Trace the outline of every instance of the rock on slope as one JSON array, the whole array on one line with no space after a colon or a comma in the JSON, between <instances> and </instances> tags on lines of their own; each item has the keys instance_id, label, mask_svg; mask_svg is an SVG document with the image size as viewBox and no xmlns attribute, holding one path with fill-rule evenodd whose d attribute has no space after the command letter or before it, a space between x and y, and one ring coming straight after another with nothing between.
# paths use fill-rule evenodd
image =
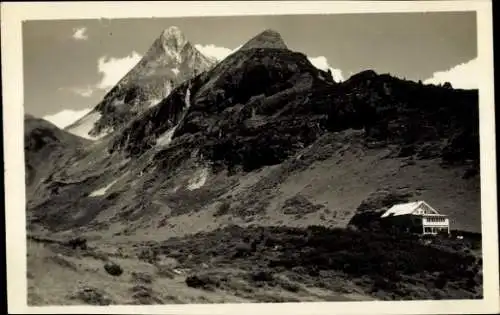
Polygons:
<instances>
[{"instance_id":1,"label":"rock on slope","mask_svg":"<svg viewBox=\"0 0 500 315\"><path fill-rule=\"evenodd\" d=\"M129 71L105 96L103 100L89 113L81 119L65 129L82 137L97 139L104 136L126 124L131 119L148 108L157 104L170 93L172 89L181 83L213 67L214 61L204 56L189 42L177 27L170 27L162 32L136 66Z\"/></svg>"}]
</instances>

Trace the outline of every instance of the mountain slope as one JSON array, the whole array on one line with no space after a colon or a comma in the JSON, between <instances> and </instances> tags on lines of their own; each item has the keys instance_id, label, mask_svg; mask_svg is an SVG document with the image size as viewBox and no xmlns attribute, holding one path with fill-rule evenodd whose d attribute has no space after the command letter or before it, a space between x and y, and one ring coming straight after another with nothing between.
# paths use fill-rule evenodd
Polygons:
<instances>
[{"instance_id":1,"label":"mountain slope","mask_svg":"<svg viewBox=\"0 0 500 315\"><path fill-rule=\"evenodd\" d=\"M162 32L136 66L131 69L105 96L101 102L89 113L81 119L65 129L82 137L98 139L121 127L138 114L155 105L168 95L179 84L213 67L214 61L201 54L184 36L178 27L170 27Z\"/></svg>"},{"instance_id":2,"label":"mountain slope","mask_svg":"<svg viewBox=\"0 0 500 315\"><path fill-rule=\"evenodd\" d=\"M312 121L294 121L294 115L299 111L315 110L319 105L309 103L308 107L304 107L304 102L313 94L320 98L322 93L335 84L332 78L327 73L317 69L310 63L305 55L283 48L283 40L278 36L270 37L269 34L277 34L270 31L265 31L251 40L239 50L226 58L210 71L187 82L176 90L155 108L148 111L142 116L134 120L113 142L111 150L123 149L134 154L139 154L152 147L163 134L171 132L174 139L194 145L193 141L203 143L200 153L204 155L216 155L216 151L229 153L232 151L220 147L234 140L234 133L245 132L245 139L256 138L256 133L272 133L272 123L277 128L286 128L295 133L292 137L312 137L317 117L312 116ZM288 145L294 145L295 140L288 141ZM272 136L260 134L262 139ZM213 157L222 160L229 157ZM267 146L264 142L255 145ZM258 45L264 41L263 47Z\"/></svg>"},{"instance_id":3,"label":"mountain slope","mask_svg":"<svg viewBox=\"0 0 500 315\"><path fill-rule=\"evenodd\" d=\"M442 191L447 189L442 182L432 180L433 176L404 175L403 169L411 170L421 164L453 182L470 187L469 193L450 190L449 197L428 195L428 201L439 205L443 212L455 215L456 227L478 230L478 222L478 121L477 92L422 85L369 71L362 72L341 83L336 83L324 72L315 68L303 54L290 51L276 32L267 30L255 37L209 71L179 85L162 102L133 119L122 131L98 147L109 150L90 155L99 157L90 161L88 168L69 169L78 184L61 186L58 194L51 196L49 204L41 202L33 211L50 220L52 228L62 230L96 222L107 225L126 219L130 228L130 218L153 217L158 220L165 215L175 217L217 206L223 196L230 195L235 197L234 216L249 220L257 219L262 213L269 213L279 221L281 207L295 198L329 202L328 211L341 211L344 215L326 223L344 227L356 213L357 207L372 193L398 182L402 186L409 186L415 199L419 197L417 188L429 191ZM348 194L335 195L331 187L356 187L357 175L366 178L366 187ZM326 172L344 174L319 180L312 191L314 168L327 163ZM288 178L301 175L305 180L302 188L296 187L285 193ZM373 154L362 174L350 163L356 161L363 165L366 154ZM330 137L332 133L344 133L354 129L361 134L354 137ZM446 207L448 198L462 201L463 206ZM353 154L354 161L337 159L336 154ZM316 152L305 165L300 159L308 152ZM317 151L318 143L326 148L333 145L329 152ZM352 170L354 181L345 182L349 175L345 170ZM370 168L371 163L380 163L382 169ZM461 179L467 170L473 176L467 179ZM79 208L78 220L71 211ZM240 184L247 181L255 183L250 186ZM94 196L96 191L102 191L102 197Z\"/></svg>"},{"instance_id":4,"label":"mountain slope","mask_svg":"<svg viewBox=\"0 0 500 315\"><path fill-rule=\"evenodd\" d=\"M25 114L24 121L24 140L25 168L26 176L27 198L29 200L34 190L41 181L51 174L64 166L63 162L81 147L87 144L87 140L75 136L60 129L48 121Z\"/></svg>"}]
</instances>

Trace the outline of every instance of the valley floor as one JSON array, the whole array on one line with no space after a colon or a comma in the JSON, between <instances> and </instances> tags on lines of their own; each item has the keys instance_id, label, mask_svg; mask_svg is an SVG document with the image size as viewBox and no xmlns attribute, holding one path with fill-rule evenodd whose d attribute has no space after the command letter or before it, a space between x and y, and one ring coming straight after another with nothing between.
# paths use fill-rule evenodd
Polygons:
<instances>
[{"instance_id":1,"label":"valley floor","mask_svg":"<svg viewBox=\"0 0 500 315\"><path fill-rule=\"evenodd\" d=\"M63 243L34 238L28 239L28 305L74 305L214 303L385 300L433 299L468 299L481 297L482 278L479 242L471 240L438 239L426 244L416 238L319 227L299 228L275 227L249 227L230 226L216 230L181 238L173 238L160 242L147 242L117 245L90 242L87 249L73 248ZM105 266L112 264L122 271L113 275Z\"/></svg>"}]
</instances>

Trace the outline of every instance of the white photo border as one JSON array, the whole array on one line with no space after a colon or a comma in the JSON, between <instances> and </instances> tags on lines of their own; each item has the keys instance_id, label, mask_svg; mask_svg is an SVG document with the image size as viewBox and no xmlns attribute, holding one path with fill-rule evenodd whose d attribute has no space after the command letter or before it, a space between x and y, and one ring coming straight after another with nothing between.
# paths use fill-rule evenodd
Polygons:
<instances>
[{"instance_id":1,"label":"white photo border","mask_svg":"<svg viewBox=\"0 0 500 315\"><path fill-rule=\"evenodd\" d=\"M302 314L463 314L499 313L500 309L498 250L496 168L493 61L492 1L471 0L467 1L250 1L237 1L99 2L48 2L2 3L1 17L3 94L4 156L7 274L8 313L42 314L101 314L105 313L126 314L283 314L291 315ZM176 17L312 14L426 12L473 11L477 13L478 62L481 68L482 77L479 83L481 206L483 261L483 300L339 302L263 303L241 304L199 304L148 306L60 306L32 307L27 305L25 194L23 127L23 83L22 22L28 20L63 20L74 19Z\"/></svg>"}]
</instances>

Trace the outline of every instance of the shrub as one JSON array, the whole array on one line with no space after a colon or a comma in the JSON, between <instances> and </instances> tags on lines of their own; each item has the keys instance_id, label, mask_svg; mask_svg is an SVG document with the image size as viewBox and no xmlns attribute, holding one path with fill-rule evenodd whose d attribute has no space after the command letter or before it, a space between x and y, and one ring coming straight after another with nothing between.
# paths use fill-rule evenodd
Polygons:
<instances>
[{"instance_id":1,"label":"shrub","mask_svg":"<svg viewBox=\"0 0 500 315\"><path fill-rule=\"evenodd\" d=\"M136 285L129 290L132 292L132 298L134 298L138 304L162 304L163 302L162 300L158 298L150 287L145 286L141 284L137 285Z\"/></svg>"},{"instance_id":2,"label":"shrub","mask_svg":"<svg viewBox=\"0 0 500 315\"><path fill-rule=\"evenodd\" d=\"M464 179L468 179L477 176L479 174L479 170L476 168L470 168L466 170L462 177Z\"/></svg>"},{"instance_id":3,"label":"shrub","mask_svg":"<svg viewBox=\"0 0 500 315\"><path fill-rule=\"evenodd\" d=\"M233 258L239 258L248 256L252 251L252 249L250 245L245 243L240 243L235 246L235 251L233 255Z\"/></svg>"},{"instance_id":4,"label":"shrub","mask_svg":"<svg viewBox=\"0 0 500 315\"><path fill-rule=\"evenodd\" d=\"M153 278L150 274L139 272L132 272L132 278L134 282L141 283L150 284L153 282Z\"/></svg>"},{"instance_id":5,"label":"shrub","mask_svg":"<svg viewBox=\"0 0 500 315\"><path fill-rule=\"evenodd\" d=\"M231 206L231 205L228 201L224 201L220 203L215 213L214 212L214 216L222 216L228 214L230 210Z\"/></svg>"},{"instance_id":6,"label":"shrub","mask_svg":"<svg viewBox=\"0 0 500 315\"><path fill-rule=\"evenodd\" d=\"M111 262L107 262L104 266L104 268L108 274L112 275L113 276L120 276L123 272L123 271L122 267L115 263Z\"/></svg>"},{"instance_id":7,"label":"shrub","mask_svg":"<svg viewBox=\"0 0 500 315\"><path fill-rule=\"evenodd\" d=\"M203 289L206 290L212 290L220 286L220 281L221 280L216 277L205 274L203 275L196 275L188 276L185 281L186 285L190 287Z\"/></svg>"},{"instance_id":8,"label":"shrub","mask_svg":"<svg viewBox=\"0 0 500 315\"><path fill-rule=\"evenodd\" d=\"M264 282L270 282L274 281L274 277L272 273L267 271L259 271L251 274L251 278L253 281Z\"/></svg>"},{"instance_id":9,"label":"shrub","mask_svg":"<svg viewBox=\"0 0 500 315\"><path fill-rule=\"evenodd\" d=\"M79 249L86 250L87 248L87 241L86 239L81 237L77 237L77 238L72 239L67 242L67 245L73 248L74 249L81 248Z\"/></svg>"},{"instance_id":10,"label":"shrub","mask_svg":"<svg viewBox=\"0 0 500 315\"><path fill-rule=\"evenodd\" d=\"M278 284L279 282L279 286L286 290L290 292L296 293L300 291L301 289L301 287L297 284L285 279L279 279Z\"/></svg>"},{"instance_id":11,"label":"shrub","mask_svg":"<svg viewBox=\"0 0 500 315\"><path fill-rule=\"evenodd\" d=\"M96 288L85 286L87 287L80 288L73 294L70 297L70 299L78 299L88 304L93 305L107 305L111 304L111 299L108 298L103 291Z\"/></svg>"},{"instance_id":12,"label":"shrub","mask_svg":"<svg viewBox=\"0 0 500 315\"><path fill-rule=\"evenodd\" d=\"M149 263L152 264L153 264L158 261L159 250L156 248L146 247L148 248L144 248L139 252L138 257L139 259Z\"/></svg>"},{"instance_id":13,"label":"shrub","mask_svg":"<svg viewBox=\"0 0 500 315\"><path fill-rule=\"evenodd\" d=\"M434 284L438 289L443 289L446 285L448 282L448 280L446 276L442 273L435 279Z\"/></svg>"},{"instance_id":14,"label":"shrub","mask_svg":"<svg viewBox=\"0 0 500 315\"><path fill-rule=\"evenodd\" d=\"M386 279L382 277L377 276L375 277L374 278L373 287L372 287L375 292L380 290L383 291L392 291L397 289L397 284Z\"/></svg>"},{"instance_id":15,"label":"shrub","mask_svg":"<svg viewBox=\"0 0 500 315\"><path fill-rule=\"evenodd\" d=\"M398 157L408 157L413 155L416 153L415 146L411 144L407 144L409 145L403 145L400 149L399 154L398 152Z\"/></svg>"}]
</instances>

